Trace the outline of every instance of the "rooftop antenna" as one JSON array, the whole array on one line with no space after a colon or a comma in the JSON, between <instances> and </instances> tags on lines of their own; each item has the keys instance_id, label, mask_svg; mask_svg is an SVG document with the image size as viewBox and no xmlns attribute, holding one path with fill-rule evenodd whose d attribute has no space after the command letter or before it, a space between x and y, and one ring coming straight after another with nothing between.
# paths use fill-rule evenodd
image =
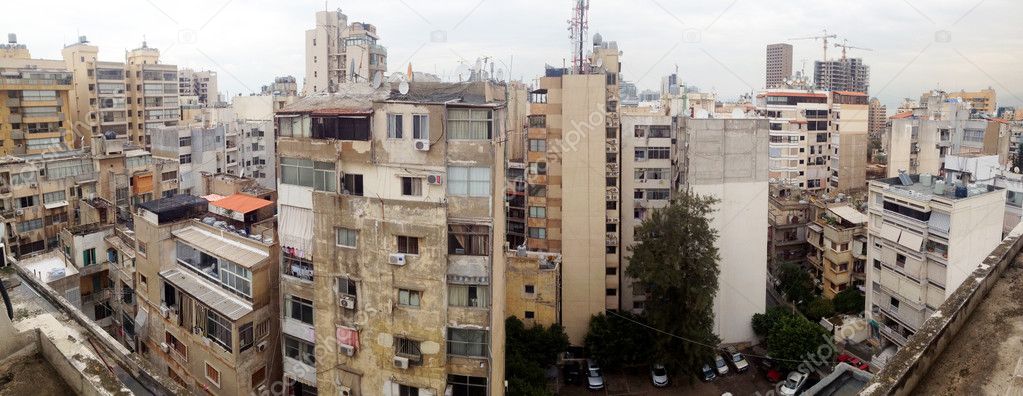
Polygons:
<instances>
[{"instance_id":1,"label":"rooftop antenna","mask_svg":"<svg viewBox=\"0 0 1023 396\"><path fill-rule=\"evenodd\" d=\"M382 84L383 76L383 72L381 71L377 71L373 76L372 82L371 84L374 89L379 89Z\"/></svg>"},{"instance_id":2,"label":"rooftop antenna","mask_svg":"<svg viewBox=\"0 0 1023 396\"><path fill-rule=\"evenodd\" d=\"M583 70L584 55L583 51L588 25L587 13L589 8L589 0L576 0L573 10L573 16L569 21L569 28L573 51L573 57L572 62L575 72L581 74Z\"/></svg>"}]
</instances>

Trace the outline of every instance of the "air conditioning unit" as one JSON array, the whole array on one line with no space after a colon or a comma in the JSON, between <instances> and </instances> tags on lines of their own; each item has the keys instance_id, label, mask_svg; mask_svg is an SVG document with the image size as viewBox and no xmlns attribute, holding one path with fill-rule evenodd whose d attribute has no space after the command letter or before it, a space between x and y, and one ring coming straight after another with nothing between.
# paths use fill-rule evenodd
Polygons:
<instances>
[{"instance_id":1,"label":"air conditioning unit","mask_svg":"<svg viewBox=\"0 0 1023 396\"><path fill-rule=\"evenodd\" d=\"M443 182L443 175L428 175L426 179L429 184L438 185L442 184Z\"/></svg>"},{"instance_id":2,"label":"air conditioning unit","mask_svg":"<svg viewBox=\"0 0 1023 396\"><path fill-rule=\"evenodd\" d=\"M406 262L405 254L396 253L389 255L388 260L389 264L400 266L404 266Z\"/></svg>"},{"instance_id":3,"label":"air conditioning unit","mask_svg":"<svg viewBox=\"0 0 1023 396\"><path fill-rule=\"evenodd\" d=\"M161 314L164 318L168 318L169 317L170 309L165 305L161 305L159 309L160 309Z\"/></svg>"},{"instance_id":4,"label":"air conditioning unit","mask_svg":"<svg viewBox=\"0 0 1023 396\"><path fill-rule=\"evenodd\" d=\"M430 141L426 139L415 139L413 145L414 143L414 148L419 151L429 151L430 147Z\"/></svg>"},{"instance_id":5,"label":"air conditioning unit","mask_svg":"<svg viewBox=\"0 0 1023 396\"><path fill-rule=\"evenodd\" d=\"M339 344L339 350L346 355L350 357L354 355L356 349L352 346L346 345L341 344L340 346Z\"/></svg>"},{"instance_id":6,"label":"air conditioning unit","mask_svg":"<svg viewBox=\"0 0 1023 396\"><path fill-rule=\"evenodd\" d=\"M395 368L404 369L408 369L409 365L409 359L404 357L398 356L394 356L393 359L393 365Z\"/></svg>"},{"instance_id":7,"label":"air conditioning unit","mask_svg":"<svg viewBox=\"0 0 1023 396\"><path fill-rule=\"evenodd\" d=\"M193 334L197 335L201 334L201 327L200 329L197 325L196 327L193 327Z\"/></svg>"},{"instance_id":8,"label":"air conditioning unit","mask_svg":"<svg viewBox=\"0 0 1023 396\"><path fill-rule=\"evenodd\" d=\"M24 214L24 210L22 209L17 209L15 212L16 216L23 216Z\"/></svg>"},{"instance_id":9,"label":"air conditioning unit","mask_svg":"<svg viewBox=\"0 0 1023 396\"><path fill-rule=\"evenodd\" d=\"M344 386L338 386L338 392L339 396L350 396L352 395L352 391L350 387Z\"/></svg>"},{"instance_id":10,"label":"air conditioning unit","mask_svg":"<svg viewBox=\"0 0 1023 396\"><path fill-rule=\"evenodd\" d=\"M267 342L265 341L261 341L261 342L257 344L257 351L261 352L265 351L265 350L267 346Z\"/></svg>"},{"instance_id":11,"label":"air conditioning unit","mask_svg":"<svg viewBox=\"0 0 1023 396\"><path fill-rule=\"evenodd\" d=\"M169 350L169 346L166 342L162 342L161 344L160 342L160 348L162 352L167 353Z\"/></svg>"},{"instance_id":12,"label":"air conditioning unit","mask_svg":"<svg viewBox=\"0 0 1023 396\"><path fill-rule=\"evenodd\" d=\"M256 389L256 394L260 396L267 394L269 394L267 385L265 384L258 386Z\"/></svg>"},{"instance_id":13,"label":"air conditioning unit","mask_svg":"<svg viewBox=\"0 0 1023 396\"><path fill-rule=\"evenodd\" d=\"M352 296L348 296L347 295L339 297L339 300L338 305L346 309L355 309L355 300Z\"/></svg>"}]
</instances>

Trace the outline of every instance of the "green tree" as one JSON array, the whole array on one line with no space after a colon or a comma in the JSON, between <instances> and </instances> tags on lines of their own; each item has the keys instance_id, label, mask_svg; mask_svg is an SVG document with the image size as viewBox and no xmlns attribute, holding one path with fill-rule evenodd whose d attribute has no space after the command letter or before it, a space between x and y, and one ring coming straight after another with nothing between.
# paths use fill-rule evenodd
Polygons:
<instances>
[{"instance_id":1,"label":"green tree","mask_svg":"<svg viewBox=\"0 0 1023 396\"><path fill-rule=\"evenodd\" d=\"M793 263L783 263L778 270L778 278L780 285L781 292L792 302L798 305L808 303L813 297L814 292L813 281L809 274L798 265Z\"/></svg>"},{"instance_id":2,"label":"green tree","mask_svg":"<svg viewBox=\"0 0 1023 396\"><path fill-rule=\"evenodd\" d=\"M534 325L527 328L523 322L512 315L506 319L505 327L506 337L506 371L508 379L509 394L532 396L550 395L546 386L545 369L556 363L558 354L569 347L569 339L561 325L555 324L548 327L541 325Z\"/></svg>"},{"instance_id":3,"label":"green tree","mask_svg":"<svg viewBox=\"0 0 1023 396\"><path fill-rule=\"evenodd\" d=\"M752 326L755 333L756 334L761 337L767 337L776 324L783 318L792 314L786 308L780 307L773 307L768 309L763 314L759 313L754 315L752 319Z\"/></svg>"},{"instance_id":4,"label":"green tree","mask_svg":"<svg viewBox=\"0 0 1023 396\"><path fill-rule=\"evenodd\" d=\"M863 312L865 308L865 299L856 288L846 288L846 289L838 293L833 300L835 312L850 314L857 314Z\"/></svg>"},{"instance_id":5,"label":"green tree","mask_svg":"<svg viewBox=\"0 0 1023 396\"><path fill-rule=\"evenodd\" d=\"M767 348L771 357L777 359L781 366L789 370L797 368L798 364L808 356L816 356L818 347L825 342L826 330L822 327L809 321L801 316L791 314L782 318L775 325L767 338Z\"/></svg>"},{"instance_id":6,"label":"green tree","mask_svg":"<svg viewBox=\"0 0 1023 396\"><path fill-rule=\"evenodd\" d=\"M717 199L687 192L674 199L667 207L656 210L637 229L635 234L636 244L630 248L632 254L626 274L643 286L647 294L643 317L649 325L671 335L660 332L653 334L654 357L668 366L686 373L694 373L713 356L714 350L703 345L718 345L719 339L713 332L713 301L718 290L719 256L715 243L718 236L710 221Z\"/></svg>"},{"instance_id":7,"label":"green tree","mask_svg":"<svg viewBox=\"0 0 1023 396\"><path fill-rule=\"evenodd\" d=\"M652 335L650 330L646 326L642 318L627 312L615 312L610 314L601 313L591 317L588 330L584 340L589 356L599 361L603 368L612 370L627 367L649 364L653 351L653 346L650 340Z\"/></svg>"},{"instance_id":8,"label":"green tree","mask_svg":"<svg viewBox=\"0 0 1023 396\"><path fill-rule=\"evenodd\" d=\"M805 310L805 314L810 321L818 321L823 318L829 318L835 314L835 310L831 300L821 297L817 297L807 304Z\"/></svg>"}]
</instances>

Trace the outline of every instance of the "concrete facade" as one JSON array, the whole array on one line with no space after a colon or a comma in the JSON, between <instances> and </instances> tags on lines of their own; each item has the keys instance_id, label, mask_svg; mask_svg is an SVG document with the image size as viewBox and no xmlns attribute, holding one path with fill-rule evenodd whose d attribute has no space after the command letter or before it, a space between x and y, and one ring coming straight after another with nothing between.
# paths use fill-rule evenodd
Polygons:
<instances>
[{"instance_id":1,"label":"concrete facade","mask_svg":"<svg viewBox=\"0 0 1023 396\"><path fill-rule=\"evenodd\" d=\"M0 105L0 154L34 154L64 150L72 146L73 134L71 127L74 112L71 108L70 93L72 89L72 74L63 61L36 59L32 59L27 48L19 44L6 44L5 57L0 57L0 71L4 76L0 81L0 96L4 100Z\"/></svg>"},{"instance_id":2,"label":"concrete facade","mask_svg":"<svg viewBox=\"0 0 1023 396\"><path fill-rule=\"evenodd\" d=\"M773 88L781 86L792 74L793 46L785 43L767 44L766 51L766 65L765 88Z\"/></svg>"},{"instance_id":3,"label":"concrete facade","mask_svg":"<svg viewBox=\"0 0 1023 396\"><path fill-rule=\"evenodd\" d=\"M356 82L370 83L374 75L387 71L387 55L386 48L378 44L379 37L374 26L368 23L356 22L348 23L348 17L338 9L337 11L317 11L316 16L316 27L307 31L305 36L306 74L303 84L303 93L307 95L322 92L337 92L341 83Z\"/></svg>"},{"instance_id":4,"label":"concrete facade","mask_svg":"<svg viewBox=\"0 0 1023 396\"><path fill-rule=\"evenodd\" d=\"M181 118L181 111L179 99L179 84L177 66L159 63L160 50L148 47L144 41L141 46L126 53L128 116L129 123L128 128L131 141L148 149L151 145L150 129L158 127L178 125Z\"/></svg>"}]
</instances>

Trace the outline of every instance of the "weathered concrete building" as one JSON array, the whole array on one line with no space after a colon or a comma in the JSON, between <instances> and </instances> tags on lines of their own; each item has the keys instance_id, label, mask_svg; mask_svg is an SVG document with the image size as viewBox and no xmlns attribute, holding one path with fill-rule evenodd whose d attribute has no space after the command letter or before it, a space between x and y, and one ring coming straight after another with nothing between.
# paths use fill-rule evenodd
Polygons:
<instances>
[{"instance_id":1,"label":"weathered concrete building","mask_svg":"<svg viewBox=\"0 0 1023 396\"><path fill-rule=\"evenodd\" d=\"M338 94L307 96L277 112L280 233L283 255L282 275L284 374L290 392L363 395L503 394L504 358L503 343L505 263L504 244L504 131L509 130L503 85L485 82L451 84L414 82L407 94L360 84L344 85Z\"/></svg>"},{"instance_id":2,"label":"weathered concrete building","mask_svg":"<svg viewBox=\"0 0 1023 396\"><path fill-rule=\"evenodd\" d=\"M337 92L341 84L355 82L369 83L376 74L387 71L387 53L385 47L377 43L379 37L374 25L361 22L348 22L348 17L339 9L335 11L316 11L316 27L305 32L305 65L306 73L303 83L303 93L307 95L326 92Z\"/></svg>"},{"instance_id":3,"label":"weathered concrete building","mask_svg":"<svg viewBox=\"0 0 1023 396\"><path fill-rule=\"evenodd\" d=\"M73 116L68 126L76 133L72 146L78 148L89 145L91 136L111 132L120 138L128 138L128 112L126 74L124 62L108 62L98 60L99 48L90 44L83 35L76 43L65 46L61 52L67 68L73 75L72 88L69 92L70 100L70 110Z\"/></svg>"},{"instance_id":4,"label":"weathered concrete building","mask_svg":"<svg viewBox=\"0 0 1023 396\"><path fill-rule=\"evenodd\" d=\"M144 41L141 46L126 53L128 116L129 123L128 127L130 140L148 149L151 144L150 129L161 126L170 126L177 125L181 119L181 110L179 100L179 86L177 66L160 63L160 54L158 49L148 47Z\"/></svg>"},{"instance_id":5,"label":"weathered concrete building","mask_svg":"<svg viewBox=\"0 0 1023 396\"><path fill-rule=\"evenodd\" d=\"M0 45L0 72L3 76L0 80L0 96L3 100L0 104L0 154L10 154L19 155L58 151L71 147L73 137L71 126L73 118L68 94L72 88L72 74L62 61L38 59L32 59L26 46L16 43Z\"/></svg>"},{"instance_id":6,"label":"weathered concrete building","mask_svg":"<svg viewBox=\"0 0 1023 396\"><path fill-rule=\"evenodd\" d=\"M828 202L818 199L813 199L815 217L808 226L807 242L814 248L807 257L814 271L814 279L823 296L830 299L848 287L865 287L865 267L867 251L866 223L868 217L846 202Z\"/></svg>"}]
</instances>

